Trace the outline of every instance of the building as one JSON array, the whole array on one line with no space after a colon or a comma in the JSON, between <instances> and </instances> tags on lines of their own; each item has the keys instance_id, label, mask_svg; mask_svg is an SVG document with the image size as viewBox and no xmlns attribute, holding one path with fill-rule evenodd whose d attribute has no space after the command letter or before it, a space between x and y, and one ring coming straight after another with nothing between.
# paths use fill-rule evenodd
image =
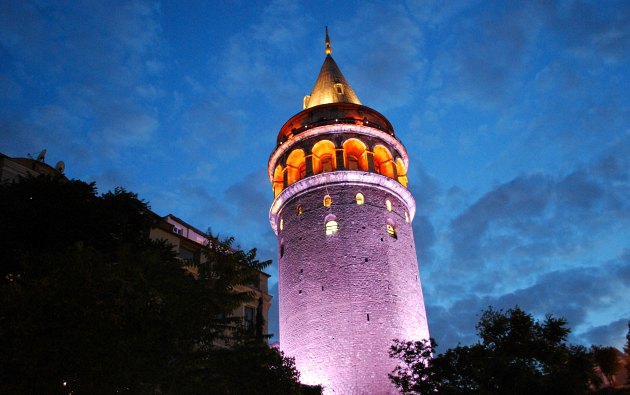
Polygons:
<instances>
[{"instance_id":1,"label":"building","mask_svg":"<svg viewBox=\"0 0 630 395\"><path fill-rule=\"evenodd\" d=\"M16 181L19 177L35 176L43 174L54 176L64 176L65 166L63 161L60 161L53 167L45 163L45 158L46 150L42 150L37 159L27 158L12 158L4 154L0 153L0 183Z\"/></svg>"},{"instance_id":2,"label":"building","mask_svg":"<svg viewBox=\"0 0 630 395\"><path fill-rule=\"evenodd\" d=\"M389 121L378 112L362 104L331 56L330 41L326 32L326 57L311 94L304 98L303 110L288 120L280 130L275 149L269 158L268 173L275 197L270 210L270 223L278 237L279 283L280 349L294 358L303 383L323 385L325 394L386 394L398 392L388 378L396 363L387 355L393 339L415 340L428 339L429 335L411 223L416 209L414 198L407 188L408 155Z\"/></svg>"},{"instance_id":3,"label":"building","mask_svg":"<svg viewBox=\"0 0 630 395\"><path fill-rule=\"evenodd\" d=\"M158 221L156 226L150 230L149 238L156 240L160 239L168 241L183 262L185 268L195 276L199 276L198 265L204 263L206 258L203 251L211 242L203 232L171 214L169 214ZM239 292L250 292L254 295L251 301L245 303L232 312L231 316L242 319L245 330L254 330L258 325L258 321L262 316L262 331L264 335L268 334L268 313L271 305L272 296L268 293L268 279L270 275L263 272L259 272L258 280L251 284L238 286L234 291Z\"/></svg>"}]
</instances>

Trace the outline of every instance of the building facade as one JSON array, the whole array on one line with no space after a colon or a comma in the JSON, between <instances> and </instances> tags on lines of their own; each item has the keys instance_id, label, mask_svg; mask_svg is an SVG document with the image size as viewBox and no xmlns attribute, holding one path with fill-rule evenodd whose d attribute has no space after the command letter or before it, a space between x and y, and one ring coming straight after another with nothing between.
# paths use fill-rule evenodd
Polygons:
<instances>
[{"instance_id":1,"label":"building facade","mask_svg":"<svg viewBox=\"0 0 630 395\"><path fill-rule=\"evenodd\" d=\"M325 394L380 394L399 393L387 377L397 363L387 355L393 339L416 340L427 339L429 335L411 223L416 209L415 202L407 187L408 155L389 121L378 112L362 104L332 58L330 44L326 33L326 57L311 94L304 98L303 111L290 118L279 132L276 147L270 157L268 171L275 198L270 210L271 226L278 236L280 347L287 355L294 357L303 383L312 385L322 384Z\"/></svg>"},{"instance_id":2,"label":"building facade","mask_svg":"<svg viewBox=\"0 0 630 395\"><path fill-rule=\"evenodd\" d=\"M166 240L172 245L174 250L182 261L183 267L195 276L199 275L198 269L200 264L204 263L206 259L204 250L211 241L206 237L205 233L173 215L169 214L158 221L156 226L151 229L149 237L155 240ZM231 312L230 316L235 318L242 319L244 329L251 332L260 325L264 336L268 334L268 315L272 298L268 291L268 281L270 274L260 271L257 279L250 284L240 285L234 288L234 292L246 292L252 294L252 299L244 303ZM262 322L256 322L262 318Z\"/></svg>"}]
</instances>

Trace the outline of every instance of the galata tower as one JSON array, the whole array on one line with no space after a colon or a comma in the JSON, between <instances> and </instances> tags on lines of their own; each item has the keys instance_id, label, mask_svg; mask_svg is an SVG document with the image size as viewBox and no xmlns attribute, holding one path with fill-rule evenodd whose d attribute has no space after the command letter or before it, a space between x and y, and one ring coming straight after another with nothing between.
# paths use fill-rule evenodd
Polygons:
<instances>
[{"instance_id":1,"label":"galata tower","mask_svg":"<svg viewBox=\"0 0 630 395\"><path fill-rule=\"evenodd\" d=\"M393 339L415 340L428 339L429 335L412 227L416 207L414 198L408 189L408 155L389 121L377 111L363 105L331 56L330 40L326 31L326 56L311 94L303 98L303 110L288 120L280 130L275 148L269 159L268 174L275 194L269 217L272 228L278 237L280 348L289 356L294 357L303 383L323 385L325 394L382 394L399 393L387 377L397 363L387 355Z\"/></svg>"}]
</instances>

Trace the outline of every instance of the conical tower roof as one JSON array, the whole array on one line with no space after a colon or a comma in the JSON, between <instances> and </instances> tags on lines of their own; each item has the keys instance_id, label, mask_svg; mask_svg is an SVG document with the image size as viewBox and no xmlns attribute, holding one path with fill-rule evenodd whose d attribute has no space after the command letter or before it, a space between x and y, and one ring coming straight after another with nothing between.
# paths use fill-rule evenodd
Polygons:
<instances>
[{"instance_id":1,"label":"conical tower roof","mask_svg":"<svg viewBox=\"0 0 630 395\"><path fill-rule=\"evenodd\" d=\"M326 57L314 86L311 95L305 97L304 104L304 110L318 105L334 103L352 103L361 105L361 103L334 60L331 55L330 41L326 29Z\"/></svg>"}]
</instances>

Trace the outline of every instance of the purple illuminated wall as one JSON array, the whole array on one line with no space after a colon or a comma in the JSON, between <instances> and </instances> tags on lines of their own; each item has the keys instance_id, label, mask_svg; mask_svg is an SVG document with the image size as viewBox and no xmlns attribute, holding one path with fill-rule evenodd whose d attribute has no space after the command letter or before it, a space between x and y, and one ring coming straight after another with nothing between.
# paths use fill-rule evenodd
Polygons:
<instances>
[{"instance_id":1,"label":"purple illuminated wall","mask_svg":"<svg viewBox=\"0 0 630 395\"><path fill-rule=\"evenodd\" d=\"M397 393L387 378L396 362L388 357L388 351L393 339L420 339L429 337L418 270L412 227L406 220L405 211L409 217L410 207L393 191L396 181L377 174L345 171L317 175L303 180L283 192L293 196L283 203L278 213L284 228L278 232L279 274L280 346L285 353L294 357L304 383L324 385L326 394L374 394ZM331 214L335 216L339 225L338 233L332 237L325 234L325 218ZM387 232L387 221L396 227L396 239ZM332 207L324 207L323 200L326 193L332 197ZM354 197L360 192L364 195L365 203L358 206ZM388 198L392 203L392 212L385 209ZM356 181L348 181L348 175L357 174ZM302 206L302 214L298 215L298 206Z\"/></svg>"}]
</instances>

